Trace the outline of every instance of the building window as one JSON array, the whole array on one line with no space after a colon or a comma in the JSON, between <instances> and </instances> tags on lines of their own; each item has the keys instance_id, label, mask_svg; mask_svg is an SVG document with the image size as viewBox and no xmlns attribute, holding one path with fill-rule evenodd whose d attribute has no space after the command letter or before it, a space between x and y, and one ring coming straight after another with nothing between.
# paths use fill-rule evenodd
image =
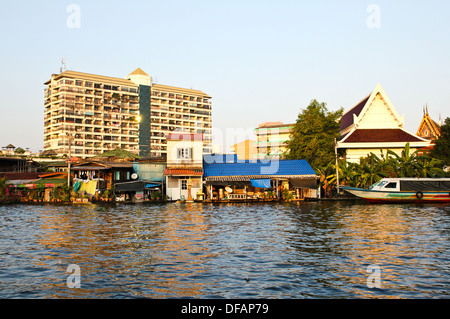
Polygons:
<instances>
[{"instance_id":1,"label":"building window","mask_svg":"<svg viewBox=\"0 0 450 319\"><path fill-rule=\"evenodd\" d=\"M192 157L192 152L193 154L192 148L178 148L178 152L177 157L179 159L191 159Z\"/></svg>"},{"instance_id":2,"label":"building window","mask_svg":"<svg viewBox=\"0 0 450 319\"><path fill-rule=\"evenodd\" d=\"M188 190L188 186L187 182L189 182L185 179L182 179L181 182L181 189L184 190Z\"/></svg>"},{"instance_id":3,"label":"building window","mask_svg":"<svg viewBox=\"0 0 450 319\"><path fill-rule=\"evenodd\" d=\"M120 180L120 171L116 171L115 174L115 180Z\"/></svg>"}]
</instances>

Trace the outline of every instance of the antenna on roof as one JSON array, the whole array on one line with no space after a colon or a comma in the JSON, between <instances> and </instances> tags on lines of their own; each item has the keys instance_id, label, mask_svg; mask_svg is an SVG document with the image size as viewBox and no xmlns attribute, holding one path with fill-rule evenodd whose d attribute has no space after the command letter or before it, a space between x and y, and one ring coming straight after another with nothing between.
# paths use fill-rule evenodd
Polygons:
<instances>
[{"instance_id":1,"label":"antenna on roof","mask_svg":"<svg viewBox=\"0 0 450 319\"><path fill-rule=\"evenodd\" d=\"M61 72L66 71L66 63L64 58L61 58L61 62L60 73L63 73Z\"/></svg>"}]
</instances>

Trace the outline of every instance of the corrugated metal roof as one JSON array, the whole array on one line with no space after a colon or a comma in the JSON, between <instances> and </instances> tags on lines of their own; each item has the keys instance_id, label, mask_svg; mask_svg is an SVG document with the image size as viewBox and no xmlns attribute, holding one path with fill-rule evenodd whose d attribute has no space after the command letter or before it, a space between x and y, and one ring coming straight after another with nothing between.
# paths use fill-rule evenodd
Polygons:
<instances>
[{"instance_id":1,"label":"corrugated metal roof","mask_svg":"<svg viewBox=\"0 0 450 319\"><path fill-rule=\"evenodd\" d=\"M316 173L306 160L271 160L269 163L257 161L259 162L231 163L204 163L204 177L223 176L241 176L245 175L256 176L271 176L316 175Z\"/></svg>"}]
</instances>

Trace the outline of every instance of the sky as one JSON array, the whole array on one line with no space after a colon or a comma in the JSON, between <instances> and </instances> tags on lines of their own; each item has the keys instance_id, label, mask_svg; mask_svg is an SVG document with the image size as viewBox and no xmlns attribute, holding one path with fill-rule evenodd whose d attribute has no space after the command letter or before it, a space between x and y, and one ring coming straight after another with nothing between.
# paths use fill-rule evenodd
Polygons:
<instances>
[{"instance_id":1,"label":"sky","mask_svg":"<svg viewBox=\"0 0 450 319\"><path fill-rule=\"evenodd\" d=\"M334 111L342 107L347 110L364 98L380 83L399 114L405 114L405 129L413 133L418 130L425 103L433 120L449 118L450 84L450 0L406 1L357 0L277 1L216 0L200 1L134 1L92 1L62 0L20 1L0 0L0 148L10 144L35 151L43 150L44 84L53 73L59 73L62 57L68 70L124 78L139 66L157 83L201 90L212 97L213 130L215 143L229 145L252 136L253 129L263 122L274 121L294 124L298 115L314 99L327 104L328 110Z\"/></svg>"}]
</instances>

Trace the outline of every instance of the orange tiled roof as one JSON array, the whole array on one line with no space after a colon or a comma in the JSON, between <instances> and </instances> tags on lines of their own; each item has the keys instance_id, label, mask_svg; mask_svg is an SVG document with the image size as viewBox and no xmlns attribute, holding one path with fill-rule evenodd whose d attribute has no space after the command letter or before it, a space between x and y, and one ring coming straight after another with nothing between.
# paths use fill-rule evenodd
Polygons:
<instances>
[{"instance_id":1,"label":"orange tiled roof","mask_svg":"<svg viewBox=\"0 0 450 319\"><path fill-rule=\"evenodd\" d=\"M164 171L164 175L168 175L185 176L202 176L203 174L203 170L201 169L165 169Z\"/></svg>"}]
</instances>

